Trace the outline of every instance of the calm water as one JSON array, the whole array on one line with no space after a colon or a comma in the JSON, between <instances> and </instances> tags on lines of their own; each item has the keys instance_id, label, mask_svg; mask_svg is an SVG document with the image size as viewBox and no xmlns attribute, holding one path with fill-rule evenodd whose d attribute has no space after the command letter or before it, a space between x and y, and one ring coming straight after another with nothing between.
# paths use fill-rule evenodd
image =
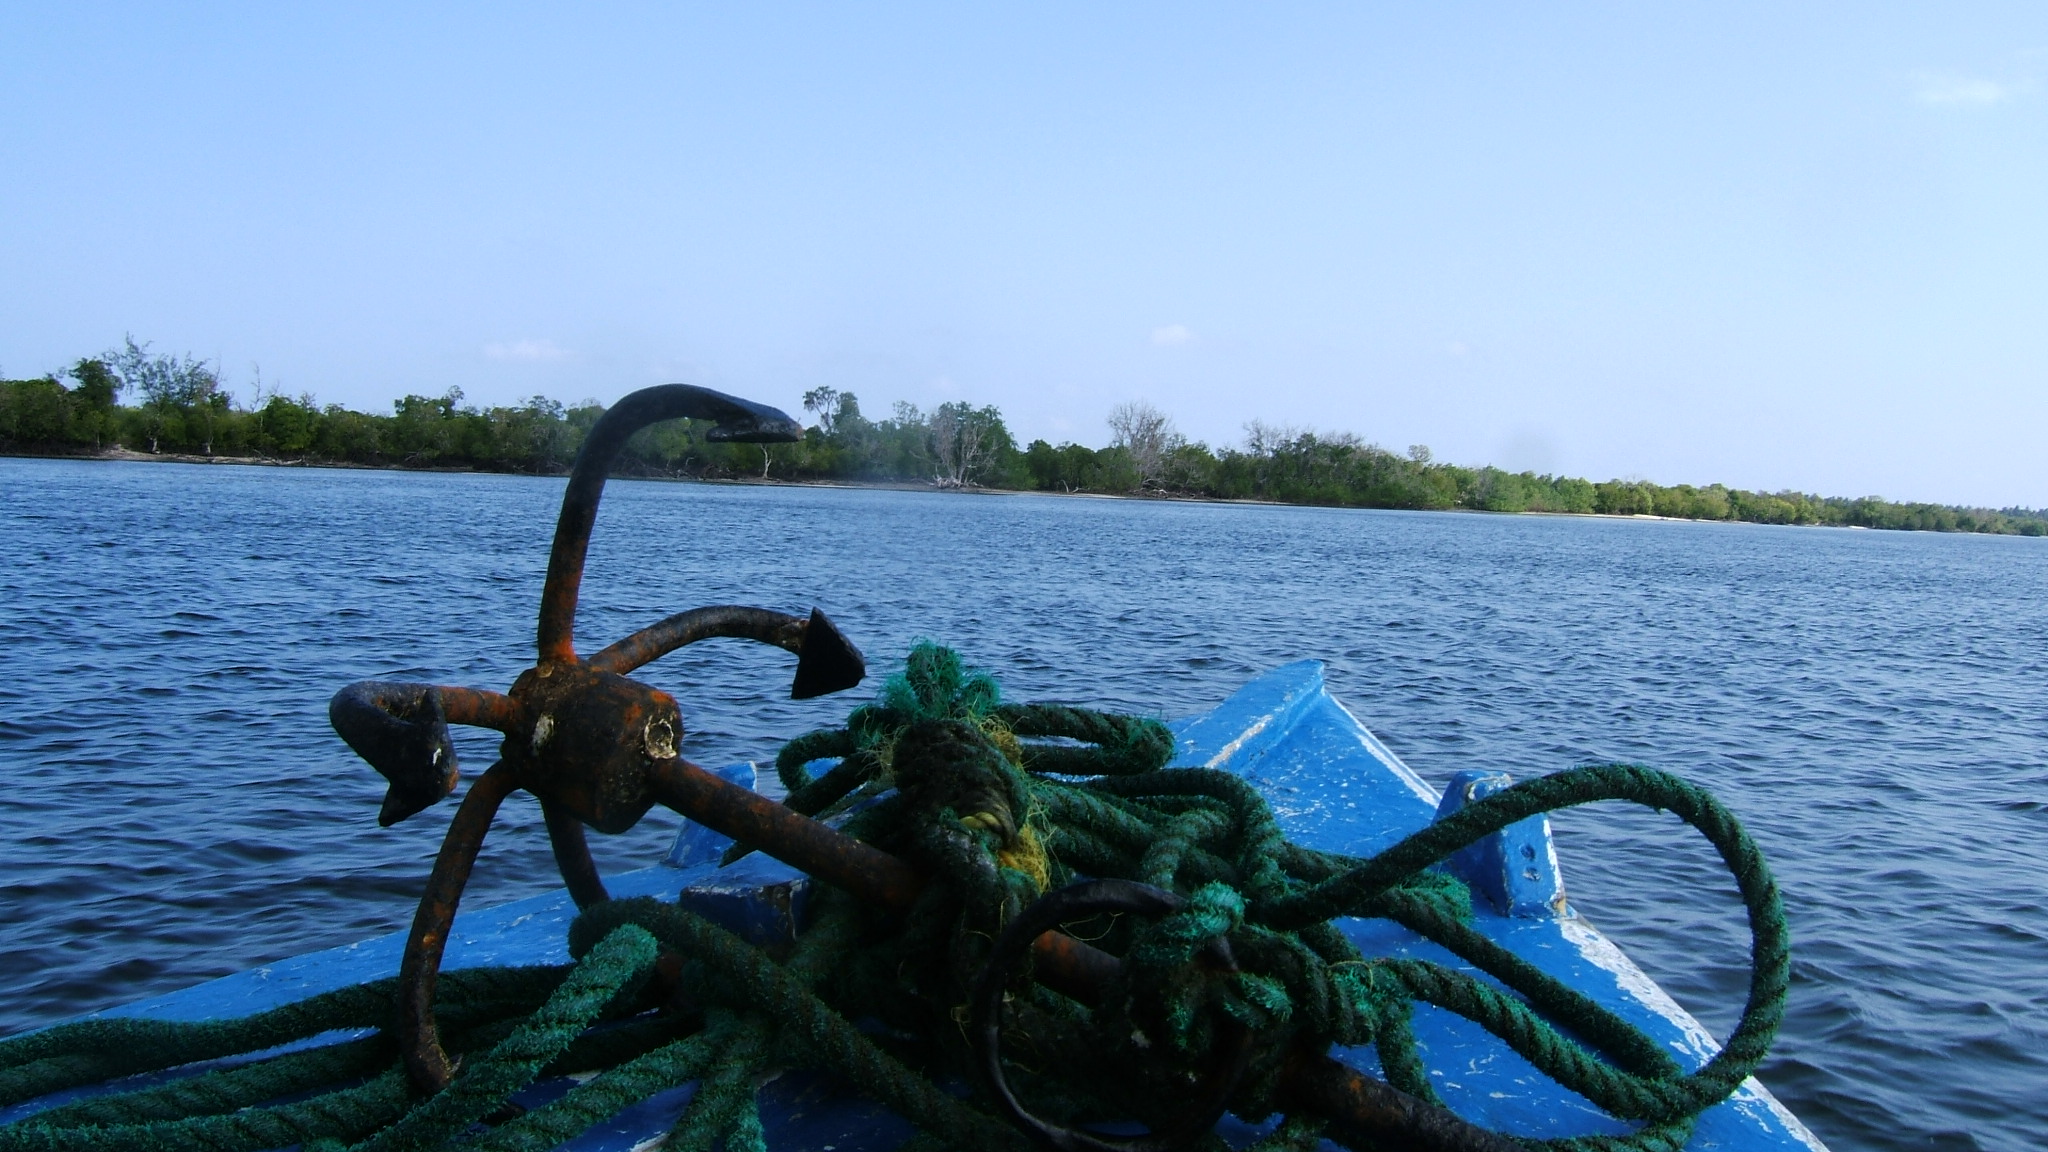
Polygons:
<instances>
[{"instance_id":1,"label":"calm water","mask_svg":"<svg viewBox=\"0 0 2048 1152\"><path fill-rule=\"evenodd\" d=\"M588 649L680 608L731 601L830 612L880 668L922 635L955 645L1022 699L1063 699L1172 716L1205 708L1261 670L1306 655L1329 661L1331 688L1427 778L1479 765L1525 775L1616 757L1657 764L1710 784L1744 817L1779 868L1799 947L1789 1021L1764 1080L1836 1149L2036 1147L2048 1115L2048 541L1711 525L615 482L603 505L578 632ZM0 989L0 1034L406 924L450 810L445 805L390 831L374 825L382 783L327 728L325 702L342 683L373 676L503 687L532 659L533 618L560 480L0 459ZM1747 979L1739 910L1705 849L1672 820L1624 809L1577 812L1558 821L1573 899L1709 1025L1726 1032ZM788 702L786 655L723 641L667 658L647 675L683 700L691 757L717 762L770 756L778 739L840 718L850 701ZM470 891L479 906L554 885L537 809L528 800L502 816ZM652 862L675 826L666 815L596 847L609 870ZM490 763L491 737L462 744L469 771Z\"/></svg>"}]
</instances>

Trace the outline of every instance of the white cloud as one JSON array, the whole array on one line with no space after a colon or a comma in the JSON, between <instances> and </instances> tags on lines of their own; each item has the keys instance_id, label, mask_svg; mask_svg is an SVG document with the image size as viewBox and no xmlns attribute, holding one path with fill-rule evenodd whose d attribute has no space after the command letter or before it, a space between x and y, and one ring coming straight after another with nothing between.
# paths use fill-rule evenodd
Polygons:
<instances>
[{"instance_id":1,"label":"white cloud","mask_svg":"<svg viewBox=\"0 0 2048 1152\"><path fill-rule=\"evenodd\" d=\"M1151 335L1152 342L1159 346L1171 346L1192 342L1195 338L1193 331L1183 324L1172 324L1154 329Z\"/></svg>"},{"instance_id":2,"label":"white cloud","mask_svg":"<svg viewBox=\"0 0 2048 1152\"><path fill-rule=\"evenodd\" d=\"M2009 83L1955 74L1923 71L1913 74L1915 99L1924 104L1939 106L1992 106L2010 101L2025 92L2031 85L2024 83Z\"/></svg>"},{"instance_id":3,"label":"white cloud","mask_svg":"<svg viewBox=\"0 0 2048 1152\"><path fill-rule=\"evenodd\" d=\"M486 357L497 360L535 362L564 360L570 353L548 340L522 339L506 343L494 343L485 346L483 350Z\"/></svg>"}]
</instances>

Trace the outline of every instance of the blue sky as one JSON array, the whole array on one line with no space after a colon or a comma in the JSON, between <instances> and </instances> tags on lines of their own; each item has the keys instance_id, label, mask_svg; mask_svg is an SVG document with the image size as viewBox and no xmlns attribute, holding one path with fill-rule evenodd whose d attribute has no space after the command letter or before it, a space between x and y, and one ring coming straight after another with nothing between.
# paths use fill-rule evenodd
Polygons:
<instances>
[{"instance_id":1,"label":"blue sky","mask_svg":"<svg viewBox=\"0 0 2048 1152\"><path fill-rule=\"evenodd\" d=\"M1021 437L1103 443L1111 405L1145 398L1212 445L1241 442L1245 421L1354 432L1395 449L1427 442L1441 459L1590 475L2033 507L2048 505L2048 4L911 5L130 7L11 2L0 15L0 371L34 375L134 336L212 359L246 396L255 378L361 408L458 386L472 402L615 397L644 384L685 379L795 409L809 387L849 388L878 416L894 401L996 403Z\"/></svg>"}]
</instances>

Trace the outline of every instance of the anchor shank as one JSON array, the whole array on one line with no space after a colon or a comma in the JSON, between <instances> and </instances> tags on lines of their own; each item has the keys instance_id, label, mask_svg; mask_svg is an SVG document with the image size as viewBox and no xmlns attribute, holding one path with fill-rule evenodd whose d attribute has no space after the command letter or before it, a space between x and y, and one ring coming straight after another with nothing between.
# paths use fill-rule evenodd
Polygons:
<instances>
[{"instance_id":1,"label":"anchor shank","mask_svg":"<svg viewBox=\"0 0 2048 1152\"><path fill-rule=\"evenodd\" d=\"M1523 1144L1474 1124L1443 1107L1430 1104L1337 1061L1325 1053L1298 1049L1284 1066L1279 1082L1281 1106L1326 1117L1347 1145L1411 1149L1421 1152L1528 1152Z\"/></svg>"},{"instance_id":2,"label":"anchor shank","mask_svg":"<svg viewBox=\"0 0 2048 1152\"><path fill-rule=\"evenodd\" d=\"M689 818L867 901L895 911L908 910L924 887L924 878L900 859L750 790L721 779L684 760L657 761L650 776L658 801ZM1121 968L1118 958L1064 933L1049 930L1034 940L1035 973L1040 982L1073 999L1094 1005Z\"/></svg>"},{"instance_id":3,"label":"anchor shank","mask_svg":"<svg viewBox=\"0 0 2048 1152\"><path fill-rule=\"evenodd\" d=\"M849 892L860 900L894 909L908 908L925 883L916 871L899 859L747 788L728 782L679 757L654 763L649 778L658 801L691 819Z\"/></svg>"}]
</instances>

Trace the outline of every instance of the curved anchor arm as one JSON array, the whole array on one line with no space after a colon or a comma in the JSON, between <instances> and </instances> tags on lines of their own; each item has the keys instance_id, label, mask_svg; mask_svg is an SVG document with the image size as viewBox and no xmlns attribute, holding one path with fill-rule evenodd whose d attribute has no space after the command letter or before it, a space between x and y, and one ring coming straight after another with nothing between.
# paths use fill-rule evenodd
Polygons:
<instances>
[{"instance_id":1,"label":"curved anchor arm","mask_svg":"<svg viewBox=\"0 0 2048 1152\"><path fill-rule=\"evenodd\" d=\"M446 835L413 920L399 975L399 1029L401 1054L414 1084L438 1090L447 1085L453 1069L439 1041L433 1004L441 960L459 903L482 843L501 804L518 786L516 771L500 761L480 776L464 797Z\"/></svg>"},{"instance_id":2,"label":"curved anchor arm","mask_svg":"<svg viewBox=\"0 0 2048 1152\"><path fill-rule=\"evenodd\" d=\"M814 608L808 618L763 609L728 605L694 609L673 615L607 647L590 658L588 663L598 670L623 675L681 647L713 637L747 638L798 654L799 662L791 692L792 699L806 699L855 687L865 675L864 657L822 612Z\"/></svg>"},{"instance_id":3,"label":"curved anchor arm","mask_svg":"<svg viewBox=\"0 0 2048 1152\"><path fill-rule=\"evenodd\" d=\"M573 625L586 553L606 475L629 437L643 426L663 420L685 417L715 421L708 438L716 442L789 442L801 439L802 427L780 410L693 385L672 384L635 391L605 412L589 432L574 464L558 519L540 608L538 634L539 660L544 663L574 662Z\"/></svg>"},{"instance_id":4,"label":"curved anchor arm","mask_svg":"<svg viewBox=\"0 0 2048 1152\"><path fill-rule=\"evenodd\" d=\"M541 805L554 859L575 904L580 910L608 900L609 896L590 851L583 823L574 815L551 800L542 797Z\"/></svg>"},{"instance_id":5,"label":"curved anchor arm","mask_svg":"<svg viewBox=\"0 0 2048 1152\"><path fill-rule=\"evenodd\" d=\"M330 723L354 751L389 781L389 787L378 816L380 826L388 827L432 805L455 789L459 774L456 753L447 727L451 722L511 732L516 722L519 707L511 698L495 692L413 683L371 681L350 684L331 698L329 711Z\"/></svg>"}]
</instances>

